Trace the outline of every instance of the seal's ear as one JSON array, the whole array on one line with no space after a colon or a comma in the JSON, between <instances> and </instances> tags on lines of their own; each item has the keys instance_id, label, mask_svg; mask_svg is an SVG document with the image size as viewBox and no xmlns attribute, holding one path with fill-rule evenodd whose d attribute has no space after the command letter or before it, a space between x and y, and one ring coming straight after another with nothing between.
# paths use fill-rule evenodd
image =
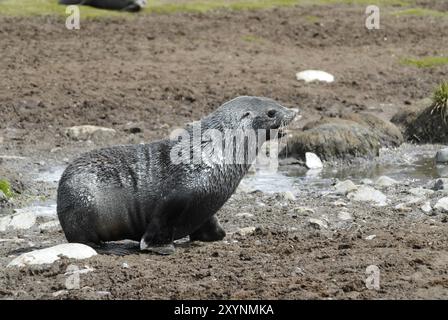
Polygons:
<instances>
[{"instance_id":1,"label":"seal's ear","mask_svg":"<svg viewBox=\"0 0 448 320\"><path fill-rule=\"evenodd\" d=\"M244 113L243 114L240 119L241 120L247 117L251 116L252 113L249 111L248 111Z\"/></svg>"}]
</instances>

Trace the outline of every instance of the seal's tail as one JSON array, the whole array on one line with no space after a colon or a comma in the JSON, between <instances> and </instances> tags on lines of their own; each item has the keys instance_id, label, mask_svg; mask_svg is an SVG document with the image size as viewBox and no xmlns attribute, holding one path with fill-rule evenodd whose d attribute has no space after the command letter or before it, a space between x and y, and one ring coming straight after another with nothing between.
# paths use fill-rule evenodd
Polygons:
<instances>
[{"instance_id":1,"label":"seal's tail","mask_svg":"<svg viewBox=\"0 0 448 320\"><path fill-rule=\"evenodd\" d=\"M97 245L90 245L100 254L113 255L122 256L132 254L138 254L142 251L140 251L139 243L137 242L112 242L110 243L105 243Z\"/></svg>"}]
</instances>

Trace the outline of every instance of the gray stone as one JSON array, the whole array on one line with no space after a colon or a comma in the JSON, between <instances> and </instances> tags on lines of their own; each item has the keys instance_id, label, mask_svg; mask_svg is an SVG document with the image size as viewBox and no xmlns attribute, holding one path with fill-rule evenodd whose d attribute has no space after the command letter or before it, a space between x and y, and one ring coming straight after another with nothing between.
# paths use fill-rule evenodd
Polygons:
<instances>
[{"instance_id":1,"label":"gray stone","mask_svg":"<svg viewBox=\"0 0 448 320\"><path fill-rule=\"evenodd\" d=\"M435 204L434 209L438 210L442 212L448 212L448 197L444 197L444 198L439 199L437 203Z\"/></svg>"},{"instance_id":2,"label":"gray stone","mask_svg":"<svg viewBox=\"0 0 448 320\"><path fill-rule=\"evenodd\" d=\"M39 225L39 229L42 231L50 232L53 231L61 230L61 226L59 222L60 221L55 220L54 221L50 221L43 223Z\"/></svg>"},{"instance_id":3,"label":"gray stone","mask_svg":"<svg viewBox=\"0 0 448 320\"><path fill-rule=\"evenodd\" d=\"M321 160L336 160L341 159L346 160L350 160L357 157L372 158L378 156L379 152L380 144L379 138L371 130L352 121L337 119L332 119L332 123L324 123L307 129L303 131L292 131L286 148L281 152L280 156L288 155L303 160L307 152L315 153Z\"/></svg>"},{"instance_id":4,"label":"gray stone","mask_svg":"<svg viewBox=\"0 0 448 320\"><path fill-rule=\"evenodd\" d=\"M316 229L327 229L328 227L328 223L326 221L318 219L312 218L311 217L308 221L309 225Z\"/></svg>"},{"instance_id":5,"label":"gray stone","mask_svg":"<svg viewBox=\"0 0 448 320\"><path fill-rule=\"evenodd\" d=\"M357 186L350 180L344 180L346 181L338 182L334 187L336 194L345 195L348 193L357 189Z\"/></svg>"},{"instance_id":6,"label":"gray stone","mask_svg":"<svg viewBox=\"0 0 448 320\"><path fill-rule=\"evenodd\" d=\"M437 150L436 156L435 158L437 163L448 163L448 148L445 148L438 151Z\"/></svg>"},{"instance_id":7,"label":"gray stone","mask_svg":"<svg viewBox=\"0 0 448 320\"><path fill-rule=\"evenodd\" d=\"M385 176L382 176L375 180L375 185L379 186L380 187L389 187L394 185L398 183L399 182L389 177Z\"/></svg>"},{"instance_id":8,"label":"gray stone","mask_svg":"<svg viewBox=\"0 0 448 320\"><path fill-rule=\"evenodd\" d=\"M36 224L36 217L33 213L29 212L25 212L23 213L19 213L0 218L0 232L4 232L8 230L22 230L29 229Z\"/></svg>"},{"instance_id":9,"label":"gray stone","mask_svg":"<svg viewBox=\"0 0 448 320\"><path fill-rule=\"evenodd\" d=\"M365 239L366 240L370 241L371 240L375 239L376 237L377 236L373 234L373 235L366 236Z\"/></svg>"},{"instance_id":10,"label":"gray stone","mask_svg":"<svg viewBox=\"0 0 448 320\"><path fill-rule=\"evenodd\" d=\"M400 129L396 125L389 121L383 119L371 113L351 113L351 112L342 116L342 118L353 121L357 123L370 129L373 133L377 135L382 147L396 147L400 145L405 141Z\"/></svg>"},{"instance_id":11,"label":"gray stone","mask_svg":"<svg viewBox=\"0 0 448 320\"><path fill-rule=\"evenodd\" d=\"M361 180L361 183L365 185L372 185L374 183L373 180L366 178L365 178Z\"/></svg>"},{"instance_id":12,"label":"gray stone","mask_svg":"<svg viewBox=\"0 0 448 320\"><path fill-rule=\"evenodd\" d=\"M425 202L421 207L421 209L424 213L428 214L432 212L432 208L430 202L429 201Z\"/></svg>"},{"instance_id":13,"label":"gray stone","mask_svg":"<svg viewBox=\"0 0 448 320\"><path fill-rule=\"evenodd\" d=\"M282 197L286 200L291 201L295 201L297 200L295 195L290 191L286 191L282 193Z\"/></svg>"},{"instance_id":14,"label":"gray stone","mask_svg":"<svg viewBox=\"0 0 448 320\"><path fill-rule=\"evenodd\" d=\"M441 190L448 190L448 178L440 178L435 181L432 189L436 191Z\"/></svg>"},{"instance_id":15,"label":"gray stone","mask_svg":"<svg viewBox=\"0 0 448 320\"><path fill-rule=\"evenodd\" d=\"M6 196L3 192L3 191L0 190L0 202L6 202L8 200Z\"/></svg>"},{"instance_id":16,"label":"gray stone","mask_svg":"<svg viewBox=\"0 0 448 320\"><path fill-rule=\"evenodd\" d=\"M47 248L33 251L23 254L11 261L8 265L8 267L23 267L29 265L34 265L51 264L56 261L62 256L73 259L85 259L97 255L96 251L90 247L86 245L77 243L68 243L66 244L62 244Z\"/></svg>"},{"instance_id":17,"label":"gray stone","mask_svg":"<svg viewBox=\"0 0 448 320\"><path fill-rule=\"evenodd\" d=\"M397 205L393 208L396 210L402 212L408 212L412 211L412 208L408 207L408 204L404 203L401 203Z\"/></svg>"},{"instance_id":18,"label":"gray stone","mask_svg":"<svg viewBox=\"0 0 448 320\"><path fill-rule=\"evenodd\" d=\"M243 227L245 228L241 228L236 232L242 236L246 236L251 234L255 232L256 228L254 227Z\"/></svg>"},{"instance_id":19,"label":"gray stone","mask_svg":"<svg viewBox=\"0 0 448 320\"><path fill-rule=\"evenodd\" d=\"M342 211L338 213L338 217L340 220L347 221L353 220L353 215L348 212Z\"/></svg>"},{"instance_id":20,"label":"gray stone","mask_svg":"<svg viewBox=\"0 0 448 320\"><path fill-rule=\"evenodd\" d=\"M426 197L431 195L434 194L434 191L429 189L421 188L423 187L420 187L416 188L412 188L408 190L409 193L418 197Z\"/></svg>"},{"instance_id":21,"label":"gray stone","mask_svg":"<svg viewBox=\"0 0 448 320\"><path fill-rule=\"evenodd\" d=\"M381 192L371 187L367 186L360 186L357 191L352 192L347 195L348 198L354 201L363 202L370 202L375 204L378 206L383 206L387 204L387 197Z\"/></svg>"},{"instance_id":22,"label":"gray stone","mask_svg":"<svg viewBox=\"0 0 448 320\"><path fill-rule=\"evenodd\" d=\"M102 140L100 141L108 140L114 136L115 136L116 132L114 129L96 126L90 125L82 125L78 126L74 126L66 129L65 134L70 138L77 141L80 140Z\"/></svg>"}]
</instances>

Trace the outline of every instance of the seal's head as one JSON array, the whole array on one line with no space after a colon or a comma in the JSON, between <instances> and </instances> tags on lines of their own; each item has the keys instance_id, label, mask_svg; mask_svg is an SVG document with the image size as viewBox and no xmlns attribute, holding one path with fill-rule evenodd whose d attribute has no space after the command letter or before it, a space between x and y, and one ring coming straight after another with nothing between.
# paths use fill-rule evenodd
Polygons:
<instances>
[{"instance_id":1,"label":"seal's head","mask_svg":"<svg viewBox=\"0 0 448 320\"><path fill-rule=\"evenodd\" d=\"M284 136L282 129L292 121L297 114L296 110L284 107L271 99L261 97L247 96L241 96L229 101L221 106L217 111L212 114L211 120L213 123L215 119L219 119L223 128L228 129L242 129L265 130L269 133L270 130L278 130L278 136Z\"/></svg>"}]
</instances>

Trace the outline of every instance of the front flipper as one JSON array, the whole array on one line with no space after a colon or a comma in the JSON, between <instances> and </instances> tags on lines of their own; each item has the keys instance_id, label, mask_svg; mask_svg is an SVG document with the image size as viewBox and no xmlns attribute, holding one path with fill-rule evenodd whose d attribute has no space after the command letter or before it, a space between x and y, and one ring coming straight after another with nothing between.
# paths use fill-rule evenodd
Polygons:
<instances>
[{"instance_id":1,"label":"front flipper","mask_svg":"<svg viewBox=\"0 0 448 320\"><path fill-rule=\"evenodd\" d=\"M199 229L198 229L189 236L191 241L202 241L206 242L219 241L225 237L226 233L219 223L219 222L216 216L212 216L211 218L207 220L204 224L201 225Z\"/></svg>"},{"instance_id":2,"label":"front flipper","mask_svg":"<svg viewBox=\"0 0 448 320\"><path fill-rule=\"evenodd\" d=\"M156 253L162 255L169 255L174 253L175 249L173 244L174 236L174 230L172 226L164 227L157 223L153 222L147 228L145 233L142 238L140 242L140 249L146 251Z\"/></svg>"}]
</instances>

